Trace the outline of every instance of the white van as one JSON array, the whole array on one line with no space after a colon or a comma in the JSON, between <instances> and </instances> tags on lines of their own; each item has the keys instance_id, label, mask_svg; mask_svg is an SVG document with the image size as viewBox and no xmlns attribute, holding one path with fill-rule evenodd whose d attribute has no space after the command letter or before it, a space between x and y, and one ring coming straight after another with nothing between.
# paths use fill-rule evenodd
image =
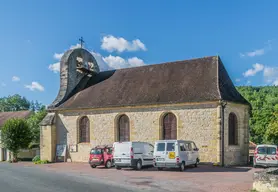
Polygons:
<instances>
[{"instance_id":1,"label":"white van","mask_svg":"<svg viewBox=\"0 0 278 192\"><path fill-rule=\"evenodd\" d=\"M278 166L278 149L277 145L269 145L263 144L261 145L257 145L255 150L253 163L253 167L255 167L255 168L259 166L268 167Z\"/></svg>"},{"instance_id":2,"label":"white van","mask_svg":"<svg viewBox=\"0 0 278 192\"><path fill-rule=\"evenodd\" d=\"M154 153L154 167L157 167L160 171L164 168L178 168L181 170L179 171L184 171L186 165L195 165L196 168L200 160L199 158L199 154L198 149L193 141L179 140L160 140L155 142Z\"/></svg>"},{"instance_id":3,"label":"white van","mask_svg":"<svg viewBox=\"0 0 278 192\"><path fill-rule=\"evenodd\" d=\"M113 157L116 169L120 169L126 167L131 167L136 169L139 170L144 166L152 166L153 164L153 152L154 148L152 144L145 142L115 142L113 145Z\"/></svg>"}]
</instances>

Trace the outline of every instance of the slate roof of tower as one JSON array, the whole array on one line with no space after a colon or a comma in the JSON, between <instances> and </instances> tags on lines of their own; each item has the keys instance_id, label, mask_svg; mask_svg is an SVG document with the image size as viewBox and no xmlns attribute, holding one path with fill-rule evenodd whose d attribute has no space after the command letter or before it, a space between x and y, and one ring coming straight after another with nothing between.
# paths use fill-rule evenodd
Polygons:
<instances>
[{"instance_id":1,"label":"slate roof of tower","mask_svg":"<svg viewBox=\"0 0 278 192\"><path fill-rule=\"evenodd\" d=\"M19 118L24 119L29 117L32 113L32 111L26 110L24 111L20 111L4 112L0 112L0 127L8 120L14 118Z\"/></svg>"},{"instance_id":2,"label":"slate roof of tower","mask_svg":"<svg viewBox=\"0 0 278 192\"><path fill-rule=\"evenodd\" d=\"M218 56L207 57L159 64L158 64L101 72L90 78L86 77L78 84L69 97L67 101L56 108L58 109L101 108L110 107L131 106L160 104L168 104L194 102L216 101L223 100L250 105L235 88L223 64Z\"/></svg>"}]
</instances>

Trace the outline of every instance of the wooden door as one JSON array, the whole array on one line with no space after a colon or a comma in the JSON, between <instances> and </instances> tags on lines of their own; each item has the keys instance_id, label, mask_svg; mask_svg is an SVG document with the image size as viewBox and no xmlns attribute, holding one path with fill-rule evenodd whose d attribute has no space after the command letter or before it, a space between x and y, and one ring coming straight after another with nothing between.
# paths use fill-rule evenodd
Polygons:
<instances>
[{"instance_id":1,"label":"wooden door","mask_svg":"<svg viewBox=\"0 0 278 192\"><path fill-rule=\"evenodd\" d=\"M130 141L130 132L129 119L126 115L122 115L119 119L119 141Z\"/></svg>"},{"instance_id":2,"label":"wooden door","mask_svg":"<svg viewBox=\"0 0 278 192\"><path fill-rule=\"evenodd\" d=\"M166 114L163 120L163 135L165 140L177 139L177 127L176 118L174 114L170 113Z\"/></svg>"}]
</instances>

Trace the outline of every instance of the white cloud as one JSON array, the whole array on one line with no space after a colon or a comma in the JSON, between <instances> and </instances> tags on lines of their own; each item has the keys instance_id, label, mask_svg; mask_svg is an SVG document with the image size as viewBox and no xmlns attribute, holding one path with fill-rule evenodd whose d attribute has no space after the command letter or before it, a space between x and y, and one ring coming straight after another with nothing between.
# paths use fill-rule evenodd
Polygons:
<instances>
[{"instance_id":1,"label":"white cloud","mask_svg":"<svg viewBox=\"0 0 278 192\"><path fill-rule=\"evenodd\" d=\"M136 51L141 50L146 51L147 49L145 45L138 39L132 40L132 42L130 42L125 39L121 37L115 37L111 35L107 35L109 36L104 36L102 40L101 48L109 52L118 51L118 52L129 51Z\"/></svg>"},{"instance_id":2,"label":"white cloud","mask_svg":"<svg viewBox=\"0 0 278 192\"><path fill-rule=\"evenodd\" d=\"M238 78L234 80L237 82L238 82L242 81Z\"/></svg>"},{"instance_id":3,"label":"white cloud","mask_svg":"<svg viewBox=\"0 0 278 192\"><path fill-rule=\"evenodd\" d=\"M12 79L12 81L16 82L20 81L20 78L16 76L13 76Z\"/></svg>"},{"instance_id":4,"label":"white cloud","mask_svg":"<svg viewBox=\"0 0 278 192\"><path fill-rule=\"evenodd\" d=\"M278 67L266 67L264 68L264 72L263 74L266 82L271 83L274 85L278 85Z\"/></svg>"},{"instance_id":5,"label":"white cloud","mask_svg":"<svg viewBox=\"0 0 278 192\"><path fill-rule=\"evenodd\" d=\"M103 59L108 65L110 67L114 69L119 69L124 68L135 67L145 65L145 64L143 60L136 57L130 58L126 60L122 58L123 57L109 55L108 57L103 58Z\"/></svg>"},{"instance_id":6,"label":"white cloud","mask_svg":"<svg viewBox=\"0 0 278 192\"><path fill-rule=\"evenodd\" d=\"M143 60L136 57L132 57L134 58L129 58L127 62L128 62L131 67L134 67L146 65L145 64Z\"/></svg>"},{"instance_id":7,"label":"white cloud","mask_svg":"<svg viewBox=\"0 0 278 192\"><path fill-rule=\"evenodd\" d=\"M81 44L77 43L76 45L72 45L71 44L70 49L81 48Z\"/></svg>"},{"instance_id":8,"label":"white cloud","mask_svg":"<svg viewBox=\"0 0 278 192\"><path fill-rule=\"evenodd\" d=\"M56 62L58 63L50 64L48 68L48 69L54 72L55 73L61 72L60 71L60 62Z\"/></svg>"},{"instance_id":9,"label":"white cloud","mask_svg":"<svg viewBox=\"0 0 278 192\"><path fill-rule=\"evenodd\" d=\"M64 53L55 53L53 57L54 57L54 59L60 60L62 57Z\"/></svg>"},{"instance_id":10,"label":"white cloud","mask_svg":"<svg viewBox=\"0 0 278 192\"><path fill-rule=\"evenodd\" d=\"M5 87L6 85L3 81L1 84L2 87Z\"/></svg>"},{"instance_id":11,"label":"white cloud","mask_svg":"<svg viewBox=\"0 0 278 192\"><path fill-rule=\"evenodd\" d=\"M31 85L25 85L25 88L27 88L31 90L32 91L38 90L39 91L44 91L44 87L40 84L37 82L32 82Z\"/></svg>"},{"instance_id":12,"label":"white cloud","mask_svg":"<svg viewBox=\"0 0 278 192\"><path fill-rule=\"evenodd\" d=\"M246 84L246 85L250 85L251 83L251 81L249 79Z\"/></svg>"},{"instance_id":13,"label":"white cloud","mask_svg":"<svg viewBox=\"0 0 278 192\"><path fill-rule=\"evenodd\" d=\"M100 71L105 71L114 69L115 68L111 68L104 60L104 59L101 54L95 52L91 52L91 53L94 57L95 58L100 69Z\"/></svg>"},{"instance_id":14,"label":"white cloud","mask_svg":"<svg viewBox=\"0 0 278 192\"><path fill-rule=\"evenodd\" d=\"M265 49L263 48L264 49L259 49L249 52L244 53L240 53L240 57L245 57L246 56L251 57L263 55L265 53Z\"/></svg>"},{"instance_id":15,"label":"white cloud","mask_svg":"<svg viewBox=\"0 0 278 192\"><path fill-rule=\"evenodd\" d=\"M256 75L256 74L264 69L264 65L257 63L255 64L254 64L252 69L249 69L245 72L243 74L244 77L247 77Z\"/></svg>"}]
</instances>

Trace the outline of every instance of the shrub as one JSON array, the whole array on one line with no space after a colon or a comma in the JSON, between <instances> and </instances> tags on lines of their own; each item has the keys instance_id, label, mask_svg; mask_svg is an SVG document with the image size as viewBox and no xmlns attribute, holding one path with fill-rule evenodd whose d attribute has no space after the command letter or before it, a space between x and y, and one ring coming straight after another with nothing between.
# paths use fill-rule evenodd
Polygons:
<instances>
[{"instance_id":1,"label":"shrub","mask_svg":"<svg viewBox=\"0 0 278 192\"><path fill-rule=\"evenodd\" d=\"M36 164L48 164L50 162L47 160L39 160L34 162Z\"/></svg>"},{"instance_id":2,"label":"shrub","mask_svg":"<svg viewBox=\"0 0 278 192\"><path fill-rule=\"evenodd\" d=\"M40 161L40 157L41 156L37 155L32 159L33 162Z\"/></svg>"}]
</instances>

